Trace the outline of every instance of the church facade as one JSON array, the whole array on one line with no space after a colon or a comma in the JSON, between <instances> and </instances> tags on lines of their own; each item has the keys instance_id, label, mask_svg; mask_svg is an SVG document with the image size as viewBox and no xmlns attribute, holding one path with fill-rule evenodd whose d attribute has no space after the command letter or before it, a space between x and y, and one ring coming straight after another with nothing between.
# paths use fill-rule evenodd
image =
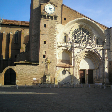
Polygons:
<instances>
[{"instance_id":1,"label":"church facade","mask_svg":"<svg viewBox=\"0 0 112 112\"><path fill-rule=\"evenodd\" d=\"M25 24L24 28L24 36L20 32L20 38L17 39L14 35L12 37L15 41L20 40L19 46L23 46L24 50L22 52L22 47L18 49L20 51L15 54L17 54L16 59L11 63L15 63L9 65L1 71L0 78L0 85L9 85L13 84L22 85L32 85L34 82L39 83L56 83L54 84L63 83L71 83L69 84L80 83L90 84L97 83L112 83L112 44L111 46L112 38L112 28L109 28L103 25L68 7L61 3L64 1L60 0L55 1L53 0L31 0L31 10L29 28L29 37L27 34L28 26L27 29ZM22 25L21 24L20 28L24 27ZM5 50L1 51L3 57L3 51ZM14 50L17 51L17 49Z\"/></svg>"}]
</instances>

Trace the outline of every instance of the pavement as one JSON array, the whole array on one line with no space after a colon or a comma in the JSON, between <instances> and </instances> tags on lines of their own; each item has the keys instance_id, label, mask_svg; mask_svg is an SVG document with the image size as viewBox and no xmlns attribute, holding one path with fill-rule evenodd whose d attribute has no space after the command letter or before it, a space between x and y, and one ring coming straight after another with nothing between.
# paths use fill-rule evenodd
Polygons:
<instances>
[{"instance_id":1,"label":"pavement","mask_svg":"<svg viewBox=\"0 0 112 112\"><path fill-rule=\"evenodd\" d=\"M50 86L44 87L44 86L40 88L41 87L35 86L19 86L17 90L16 86L3 86L1 87L0 88L0 112L112 112L112 91L110 87L102 88L99 86L94 88L94 86L86 87L78 86L74 88L72 87L62 87L58 88L58 86L54 88L53 85L50 89Z\"/></svg>"}]
</instances>

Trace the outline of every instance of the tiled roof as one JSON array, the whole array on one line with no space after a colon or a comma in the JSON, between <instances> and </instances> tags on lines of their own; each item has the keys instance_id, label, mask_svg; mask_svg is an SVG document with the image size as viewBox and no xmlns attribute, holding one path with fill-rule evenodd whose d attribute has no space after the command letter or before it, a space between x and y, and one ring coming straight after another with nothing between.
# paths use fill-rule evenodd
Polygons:
<instances>
[{"instance_id":1,"label":"tiled roof","mask_svg":"<svg viewBox=\"0 0 112 112\"><path fill-rule=\"evenodd\" d=\"M29 22L27 21L21 21L11 20L3 19L2 22L2 24L6 24L15 25L20 25L29 26Z\"/></svg>"}]
</instances>

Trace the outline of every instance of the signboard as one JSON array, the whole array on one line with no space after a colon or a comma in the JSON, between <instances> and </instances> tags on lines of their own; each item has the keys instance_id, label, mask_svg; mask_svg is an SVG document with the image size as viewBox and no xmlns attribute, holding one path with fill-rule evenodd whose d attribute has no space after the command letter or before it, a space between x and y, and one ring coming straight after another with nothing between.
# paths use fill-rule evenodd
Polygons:
<instances>
[{"instance_id":1,"label":"signboard","mask_svg":"<svg viewBox=\"0 0 112 112\"><path fill-rule=\"evenodd\" d=\"M34 82L36 79L37 78L33 78Z\"/></svg>"}]
</instances>

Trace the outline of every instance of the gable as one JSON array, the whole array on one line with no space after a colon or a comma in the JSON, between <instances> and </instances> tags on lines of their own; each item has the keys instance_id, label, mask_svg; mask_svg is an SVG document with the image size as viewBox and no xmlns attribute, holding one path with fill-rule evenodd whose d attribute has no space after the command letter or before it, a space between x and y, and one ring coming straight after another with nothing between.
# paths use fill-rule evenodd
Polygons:
<instances>
[{"instance_id":1,"label":"gable","mask_svg":"<svg viewBox=\"0 0 112 112\"><path fill-rule=\"evenodd\" d=\"M64 25L71 21L75 19L81 18L85 18L84 17L94 22L98 25L104 30L105 30L109 27L107 27L99 23L84 15L78 12L77 11L70 8L63 4L62 7L62 24ZM66 18L66 20L63 19Z\"/></svg>"}]
</instances>

